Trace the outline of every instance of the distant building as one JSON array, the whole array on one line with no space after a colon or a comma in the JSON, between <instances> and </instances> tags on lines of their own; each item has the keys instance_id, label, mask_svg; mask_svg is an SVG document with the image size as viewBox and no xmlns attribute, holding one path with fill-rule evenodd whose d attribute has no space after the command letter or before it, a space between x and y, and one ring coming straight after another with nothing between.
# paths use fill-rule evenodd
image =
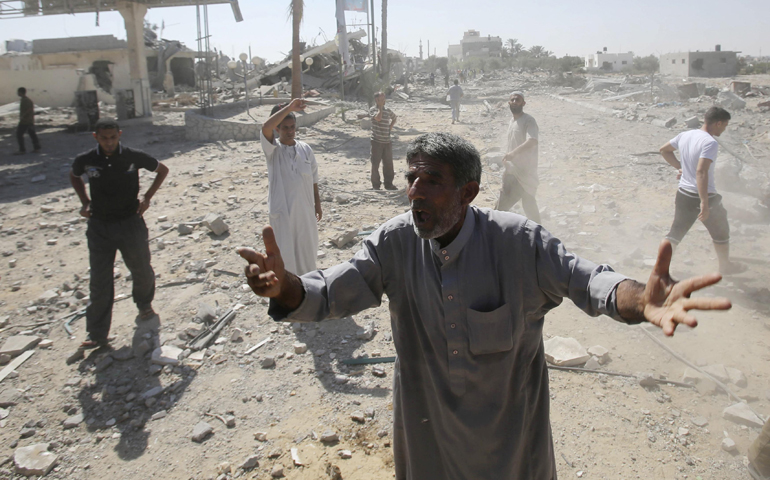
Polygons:
<instances>
[{"instance_id":1,"label":"distant building","mask_svg":"<svg viewBox=\"0 0 770 480\"><path fill-rule=\"evenodd\" d=\"M447 57L451 60L461 60L463 57L462 48L462 44L458 44L452 45L451 43L448 47Z\"/></svg>"},{"instance_id":2,"label":"distant building","mask_svg":"<svg viewBox=\"0 0 770 480\"><path fill-rule=\"evenodd\" d=\"M738 71L738 52L732 51L722 51L720 45L716 45L716 50L703 52L684 52L663 54L660 58L660 73L683 77L728 77L735 76Z\"/></svg>"},{"instance_id":3,"label":"distant building","mask_svg":"<svg viewBox=\"0 0 770 480\"><path fill-rule=\"evenodd\" d=\"M485 36L481 36L479 31L473 30L469 30L464 33L463 38L458 45L449 45L448 54L448 58L461 59L471 57L502 57L502 37L489 35Z\"/></svg>"},{"instance_id":4,"label":"distant building","mask_svg":"<svg viewBox=\"0 0 770 480\"><path fill-rule=\"evenodd\" d=\"M589 55L585 57L585 69L600 69L608 71L622 71L622 70L633 67L633 52L623 53L608 53L606 46L602 51L598 51L594 54Z\"/></svg>"}]
</instances>

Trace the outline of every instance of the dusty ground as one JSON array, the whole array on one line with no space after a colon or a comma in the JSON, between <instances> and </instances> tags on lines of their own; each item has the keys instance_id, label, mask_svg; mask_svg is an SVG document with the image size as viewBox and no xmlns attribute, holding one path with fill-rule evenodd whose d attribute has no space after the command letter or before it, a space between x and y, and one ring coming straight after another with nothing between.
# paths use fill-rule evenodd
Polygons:
<instances>
[{"instance_id":1,"label":"dusty ground","mask_svg":"<svg viewBox=\"0 0 770 480\"><path fill-rule=\"evenodd\" d=\"M57 319L84 306L72 292L88 293L88 257L84 222L78 219L79 203L66 177L73 156L95 144L90 134L66 132L67 116L59 111L37 118L44 154L16 157L13 121L0 122L0 253L0 317L10 315L10 327L0 330L0 340L26 330L54 341L50 349L40 349L0 385L4 396L19 396L0 426L0 459L13 454L15 447L50 442L60 461L48 478L87 479L269 478L274 465L282 465L287 479L327 479L327 464L338 465L344 479L393 478L390 443L392 364L382 364L386 377L374 377L372 365L353 370L339 361L354 356L394 356L386 304L348 319L294 328L268 319L265 304L243 289L243 278L218 271L240 273L243 267L233 249L242 245L260 247L260 231L267 218L267 170L258 142L193 143L185 141L182 113L160 113L149 123L136 121L123 126L125 144L148 151L172 170L145 217L152 237L181 222L196 222L209 212L224 214L231 232L216 238L201 227L184 237L174 230L150 243L159 287L154 304L161 320L139 324L132 301L115 303L112 331L115 349L147 341L178 346L201 301L224 310L242 304L235 319L201 360L152 374L149 356L109 362L111 352L97 351L69 366L65 362L85 335L83 318L73 322L74 335L69 337ZM540 202L545 225L577 253L645 281L659 241L671 225L676 174L659 156L633 156L658 149L684 126L666 129L590 110L549 96L558 90L527 84L527 109L540 123ZM724 393L711 394L669 385L645 389L633 378L551 371L552 426L561 478L748 479L744 453L758 431L723 420L722 410L733 403ZM770 347L769 225L731 216L733 253L750 267L746 273L728 278L703 294L730 296L735 306L730 312L699 315L700 326L662 341L697 365L724 364L746 373L747 388L730 387L762 415L770 414ZM368 132L336 115L301 131L301 137L313 147L319 162L324 218L319 224L323 268L347 259L356 251L354 243L339 250L327 241L348 229L369 230L408 208L398 193L368 190ZM450 112L431 108L444 91L418 88L410 102L390 100L389 105L399 116L394 147L397 169L403 170L406 143L419 132L448 131L470 138L483 153L498 146L511 113L497 102L522 81L515 75L467 87L462 124L450 125ZM568 301L547 316L545 335L575 337L583 346L602 345L610 349L611 362L602 369L633 374L644 371L679 381L686 367L639 331L606 318L589 318ZM716 261L706 229L696 225L676 253L672 269L678 278L715 270ZM747 111L738 112L723 139L736 148L770 122L751 99ZM485 166L484 186L475 204L491 208L501 184L494 168ZM706 103L645 110L661 118L705 111ZM116 294L131 294L127 268L117 261ZM191 442L192 428L204 420L215 430L202 444ZM755 139L750 150L760 163L767 162L770 144ZM82 411L86 422L66 431L60 423L69 416ZM36 305L36 298L51 288L61 293L52 304ZM237 467L254 453L260 455L258 468L245 472ZM230 411L237 419L232 429L205 413L225 415ZM739 453L729 454L719 447L725 435L736 441ZM157 386L169 387L151 401L143 401L139 395ZM339 443L325 445L318 438L328 430L339 433ZM374 413L363 425L350 420L352 412ZM724 191L726 200L745 205L745 195ZM24 424L35 424L33 437L19 438ZM262 358L276 355L276 367L263 370ZM289 449L296 448L304 466L294 466ZM293 354L296 342L308 344L308 354ZM235 328L243 330L243 342L229 341ZM250 355L243 353L266 338L270 341ZM703 428L691 423L696 415L709 419ZM11 477L12 464L5 463L0 478ZM370 324L376 328L372 339L360 332ZM351 459L341 459L339 450L351 450ZM255 440L255 432L265 432L266 441ZM597 98L575 99L600 105ZM192 283L163 287L183 279ZM46 180L30 182L42 173Z\"/></svg>"}]
</instances>

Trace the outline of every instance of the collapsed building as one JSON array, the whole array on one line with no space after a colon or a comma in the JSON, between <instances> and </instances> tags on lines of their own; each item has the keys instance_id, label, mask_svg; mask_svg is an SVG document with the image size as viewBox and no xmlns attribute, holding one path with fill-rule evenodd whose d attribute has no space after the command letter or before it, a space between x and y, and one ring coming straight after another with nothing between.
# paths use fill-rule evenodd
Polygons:
<instances>
[{"instance_id":1,"label":"collapsed building","mask_svg":"<svg viewBox=\"0 0 770 480\"><path fill-rule=\"evenodd\" d=\"M32 52L9 52L0 56L0 105L17 101L16 89L22 86L33 92L36 104L47 107L63 107L74 105L77 91L95 90L99 101L115 103L114 92L131 89L128 43L111 35L32 40ZM198 52L187 48L179 42L171 41L155 42L146 47L145 56L150 86L155 89L173 90L175 86L196 87L194 65Z\"/></svg>"}]
</instances>

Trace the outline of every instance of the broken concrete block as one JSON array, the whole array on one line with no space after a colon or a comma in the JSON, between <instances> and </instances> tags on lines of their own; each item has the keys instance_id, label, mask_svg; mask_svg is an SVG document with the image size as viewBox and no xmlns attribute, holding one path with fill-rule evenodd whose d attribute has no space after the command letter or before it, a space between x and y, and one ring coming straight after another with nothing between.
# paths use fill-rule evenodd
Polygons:
<instances>
[{"instance_id":1,"label":"broken concrete block","mask_svg":"<svg viewBox=\"0 0 770 480\"><path fill-rule=\"evenodd\" d=\"M685 368L682 379L682 383L696 384L706 378L705 376L696 370L689 368Z\"/></svg>"},{"instance_id":2,"label":"broken concrete block","mask_svg":"<svg viewBox=\"0 0 770 480\"><path fill-rule=\"evenodd\" d=\"M345 233L331 239L332 243L339 248L343 248L345 245L354 240L358 233L358 230L350 230Z\"/></svg>"},{"instance_id":3,"label":"broken concrete block","mask_svg":"<svg viewBox=\"0 0 770 480\"><path fill-rule=\"evenodd\" d=\"M308 348L306 344L304 343L295 343L294 346L294 350L295 354L302 354L306 353Z\"/></svg>"},{"instance_id":4,"label":"broken concrete block","mask_svg":"<svg viewBox=\"0 0 770 480\"><path fill-rule=\"evenodd\" d=\"M221 216L214 213L210 213L203 218L202 224L208 228L215 236L219 236L227 232L229 229L228 225L226 224Z\"/></svg>"},{"instance_id":5,"label":"broken concrete block","mask_svg":"<svg viewBox=\"0 0 770 480\"><path fill-rule=\"evenodd\" d=\"M739 110L745 108L746 104L745 100L744 100L737 95L731 92L727 91L723 91L718 93L717 98L718 103L722 106L727 109Z\"/></svg>"},{"instance_id":6,"label":"broken concrete block","mask_svg":"<svg viewBox=\"0 0 770 480\"><path fill-rule=\"evenodd\" d=\"M747 386L747 379L745 375L740 370L730 367L726 367L726 371L729 377L729 382L734 384L739 387L744 388Z\"/></svg>"},{"instance_id":7,"label":"broken concrete block","mask_svg":"<svg viewBox=\"0 0 770 480\"><path fill-rule=\"evenodd\" d=\"M189 225L181 223L177 226L177 230L180 235L188 235L192 233L193 233L193 227Z\"/></svg>"},{"instance_id":8,"label":"broken concrete block","mask_svg":"<svg viewBox=\"0 0 770 480\"><path fill-rule=\"evenodd\" d=\"M595 345L587 349L587 353L590 355L595 356L599 364L602 365L609 361L609 350L601 345Z\"/></svg>"},{"instance_id":9,"label":"broken concrete block","mask_svg":"<svg viewBox=\"0 0 770 480\"><path fill-rule=\"evenodd\" d=\"M556 336L544 342L546 360L553 365L562 366L577 366L585 364L590 357L586 351L579 343L576 339Z\"/></svg>"},{"instance_id":10,"label":"broken concrete block","mask_svg":"<svg viewBox=\"0 0 770 480\"><path fill-rule=\"evenodd\" d=\"M701 126L701 122L698 116L693 116L688 118L685 121L686 126L693 129L698 128Z\"/></svg>"},{"instance_id":11,"label":"broken concrete block","mask_svg":"<svg viewBox=\"0 0 770 480\"><path fill-rule=\"evenodd\" d=\"M46 304L51 304L55 303L59 296L59 294L54 290L48 290L44 292L36 299L35 304L39 305Z\"/></svg>"},{"instance_id":12,"label":"broken concrete block","mask_svg":"<svg viewBox=\"0 0 770 480\"><path fill-rule=\"evenodd\" d=\"M599 369L601 366L597 356L593 356L585 363L584 368L594 370Z\"/></svg>"},{"instance_id":13,"label":"broken concrete block","mask_svg":"<svg viewBox=\"0 0 770 480\"><path fill-rule=\"evenodd\" d=\"M53 453L48 451L49 443L44 443L18 448L14 453L13 459L16 473L25 476L44 476L48 474L57 462L58 456Z\"/></svg>"},{"instance_id":14,"label":"broken concrete block","mask_svg":"<svg viewBox=\"0 0 770 480\"><path fill-rule=\"evenodd\" d=\"M177 347L170 345L165 345L154 350L152 354L152 363L158 365L179 365L179 356L182 354L183 350Z\"/></svg>"},{"instance_id":15,"label":"broken concrete block","mask_svg":"<svg viewBox=\"0 0 770 480\"><path fill-rule=\"evenodd\" d=\"M14 357L32 348L40 342L40 337L27 335L15 335L8 338L4 344L0 349L0 354L6 354L12 357Z\"/></svg>"},{"instance_id":16,"label":"broken concrete block","mask_svg":"<svg viewBox=\"0 0 770 480\"><path fill-rule=\"evenodd\" d=\"M327 430L321 435L320 440L321 442L326 443L334 443L339 441L339 437L337 433L331 430Z\"/></svg>"},{"instance_id":17,"label":"broken concrete block","mask_svg":"<svg viewBox=\"0 0 770 480\"><path fill-rule=\"evenodd\" d=\"M715 364L713 365L709 365L702 368L703 371L710 375L717 380L723 383L728 382L730 378L723 364Z\"/></svg>"},{"instance_id":18,"label":"broken concrete block","mask_svg":"<svg viewBox=\"0 0 770 480\"><path fill-rule=\"evenodd\" d=\"M738 449L736 444L732 439L728 438L724 438L721 443L721 447L725 452L732 453L737 453Z\"/></svg>"},{"instance_id":19,"label":"broken concrete block","mask_svg":"<svg viewBox=\"0 0 770 480\"><path fill-rule=\"evenodd\" d=\"M672 117L667 119L666 119L664 124L666 128L670 128L676 124L677 123L677 119L676 117Z\"/></svg>"},{"instance_id":20,"label":"broken concrete block","mask_svg":"<svg viewBox=\"0 0 770 480\"><path fill-rule=\"evenodd\" d=\"M695 425L702 428L709 424L708 419L702 416L698 416L691 418L691 422Z\"/></svg>"},{"instance_id":21,"label":"broken concrete block","mask_svg":"<svg viewBox=\"0 0 770 480\"><path fill-rule=\"evenodd\" d=\"M193 442L202 443L213 431L213 427L209 424L205 422L201 421L194 428L191 438Z\"/></svg>"},{"instance_id":22,"label":"broken concrete block","mask_svg":"<svg viewBox=\"0 0 770 480\"><path fill-rule=\"evenodd\" d=\"M723 410L723 418L724 418L734 423L750 427L761 428L764 426L764 422L751 410L747 404L743 403L737 403L728 407Z\"/></svg>"},{"instance_id":23,"label":"broken concrete block","mask_svg":"<svg viewBox=\"0 0 770 480\"><path fill-rule=\"evenodd\" d=\"M259 455L253 455L249 457L238 467L243 470L250 470L254 468L259 466Z\"/></svg>"},{"instance_id":24,"label":"broken concrete block","mask_svg":"<svg viewBox=\"0 0 770 480\"><path fill-rule=\"evenodd\" d=\"M17 405L21 400L21 394L13 388L8 388L0 392L0 407L5 408Z\"/></svg>"},{"instance_id":25,"label":"broken concrete block","mask_svg":"<svg viewBox=\"0 0 770 480\"><path fill-rule=\"evenodd\" d=\"M267 356L262 359L260 363L262 368L264 369L271 368L275 367L276 363L275 358L274 356Z\"/></svg>"}]
</instances>

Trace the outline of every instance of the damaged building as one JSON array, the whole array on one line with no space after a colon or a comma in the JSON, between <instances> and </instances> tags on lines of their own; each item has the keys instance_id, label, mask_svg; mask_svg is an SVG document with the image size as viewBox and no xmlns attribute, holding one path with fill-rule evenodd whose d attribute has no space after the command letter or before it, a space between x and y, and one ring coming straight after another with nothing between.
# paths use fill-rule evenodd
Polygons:
<instances>
[{"instance_id":1,"label":"damaged building","mask_svg":"<svg viewBox=\"0 0 770 480\"><path fill-rule=\"evenodd\" d=\"M664 54L660 56L660 73L670 75L685 77L731 77L738 74L738 51L721 51L721 45L716 45L714 51L681 52Z\"/></svg>"},{"instance_id":2,"label":"damaged building","mask_svg":"<svg viewBox=\"0 0 770 480\"><path fill-rule=\"evenodd\" d=\"M17 100L16 89L24 85L39 105L57 107L72 106L76 91L96 89L100 102L114 103L114 91L131 89L128 44L112 35L32 40L32 52L10 52L0 56L0 103L9 103ZM144 50L151 87L155 89L166 89L170 86L184 86L195 87L195 76L194 67L196 52L185 47L180 42L157 42ZM170 85L166 75L171 75Z\"/></svg>"}]
</instances>

